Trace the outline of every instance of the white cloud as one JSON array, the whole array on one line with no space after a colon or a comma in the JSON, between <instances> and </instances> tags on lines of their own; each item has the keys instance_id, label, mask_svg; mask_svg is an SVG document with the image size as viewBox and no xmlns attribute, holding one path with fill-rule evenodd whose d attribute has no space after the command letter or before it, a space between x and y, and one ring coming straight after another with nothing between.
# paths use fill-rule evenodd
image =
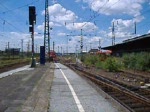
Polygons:
<instances>
[{"instance_id":1,"label":"white cloud","mask_svg":"<svg viewBox=\"0 0 150 112\"><path fill-rule=\"evenodd\" d=\"M96 36L93 37L88 40L89 43L94 43L97 42L95 43L99 42L99 38L101 40L103 38Z\"/></svg>"},{"instance_id":2,"label":"white cloud","mask_svg":"<svg viewBox=\"0 0 150 112\"><path fill-rule=\"evenodd\" d=\"M57 0L52 0L53 5L54 4L57 3Z\"/></svg>"},{"instance_id":3,"label":"white cloud","mask_svg":"<svg viewBox=\"0 0 150 112\"><path fill-rule=\"evenodd\" d=\"M147 32L150 33L150 30Z\"/></svg>"},{"instance_id":4,"label":"white cloud","mask_svg":"<svg viewBox=\"0 0 150 112\"><path fill-rule=\"evenodd\" d=\"M83 6L82 5L82 9L85 10L89 7Z\"/></svg>"},{"instance_id":5,"label":"white cloud","mask_svg":"<svg viewBox=\"0 0 150 112\"><path fill-rule=\"evenodd\" d=\"M9 47L12 48L21 48L21 39L23 39L24 47L24 49L26 49L27 41L31 39L31 35L26 33L12 32L5 32L1 33L3 34L0 39L0 44L1 42L0 46L2 50L5 50L6 46L6 44L7 46L9 41Z\"/></svg>"},{"instance_id":6,"label":"white cloud","mask_svg":"<svg viewBox=\"0 0 150 112\"><path fill-rule=\"evenodd\" d=\"M26 33L12 32L7 32L7 36L5 33L5 36L1 39L3 40L0 40L1 41L4 43L8 43L9 42L10 43L10 47L13 48L13 47L20 48L21 48L21 41L23 38L24 50L26 50L28 41L29 41L29 39L31 43L31 38L31 34ZM38 32L34 32L35 45L38 43L42 43L43 45L43 41L44 39L43 34L39 34ZM30 45L32 44L30 43Z\"/></svg>"},{"instance_id":7,"label":"white cloud","mask_svg":"<svg viewBox=\"0 0 150 112\"><path fill-rule=\"evenodd\" d=\"M109 15L120 14L125 14L130 15L135 17L140 15L140 11L142 10L142 3L146 2L146 0L108 0L110 1L106 0L82 0L86 3L88 3L91 9L101 14Z\"/></svg>"},{"instance_id":8,"label":"white cloud","mask_svg":"<svg viewBox=\"0 0 150 112\"><path fill-rule=\"evenodd\" d=\"M63 26L58 23L50 22L49 22L50 29L51 28L53 28L55 26L60 26L58 27ZM43 21L42 25L38 25L37 28L38 30L44 32L44 27L45 23Z\"/></svg>"},{"instance_id":9,"label":"white cloud","mask_svg":"<svg viewBox=\"0 0 150 112\"><path fill-rule=\"evenodd\" d=\"M113 19L111 23L115 22L114 23L114 31L116 39L123 38L127 38L131 37L134 33L135 24L135 20L134 19L132 20L133 19L129 20L117 19ZM108 34L108 37L112 38L112 26L108 29L110 30Z\"/></svg>"},{"instance_id":10,"label":"white cloud","mask_svg":"<svg viewBox=\"0 0 150 112\"><path fill-rule=\"evenodd\" d=\"M66 36L66 33L59 33L56 35L61 36Z\"/></svg>"},{"instance_id":11,"label":"white cloud","mask_svg":"<svg viewBox=\"0 0 150 112\"><path fill-rule=\"evenodd\" d=\"M82 0L75 0L75 2L80 2Z\"/></svg>"},{"instance_id":12,"label":"white cloud","mask_svg":"<svg viewBox=\"0 0 150 112\"><path fill-rule=\"evenodd\" d=\"M107 32L103 30L100 30L98 33L98 35L102 35L103 37L107 36Z\"/></svg>"},{"instance_id":13,"label":"white cloud","mask_svg":"<svg viewBox=\"0 0 150 112\"><path fill-rule=\"evenodd\" d=\"M69 30L79 30L83 29L85 33L86 32L91 32L94 30L92 29L97 30L98 29L97 25L96 27L94 23L88 22L81 22L83 23L78 23L70 24L66 25L66 28Z\"/></svg>"},{"instance_id":14,"label":"white cloud","mask_svg":"<svg viewBox=\"0 0 150 112\"><path fill-rule=\"evenodd\" d=\"M9 35L11 38L10 39L15 41L18 40L24 39L25 40L28 38L26 37L30 37L30 34L26 34L15 32L10 32Z\"/></svg>"},{"instance_id":15,"label":"white cloud","mask_svg":"<svg viewBox=\"0 0 150 112\"><path fill-rule=\"evenodd\" d=\"M37 28L39 30L44 32L44 22L42 25L38 25Z\"/></svg>"},{"instance_id":16,"label":"white cloud","mask_svg":"<svg viewBox=\"0 0 150 112\"><path fill-rule=\"evenodd\" d=\"M133 20L133 21L140 22L144 19L145 19L144 16L138 15L140 16L136 16Z\"/></svg>"},{"instance_id":17,"label":"white cloud","mask_svg":"<svg viewBox=\"0 0 150 112\"><path fill-rule=\"evenodd\" d=\"M122 32L122 31L126 32L131 31L132 28L133 30L134 26L134 21L132 20L128 20L118 19L114 20L116 19L112 20L113 23L114 21L114 25L117 30L117 31Z\"/></svg>"},{"instance_id":18,"label":"white cloud","mask_svg":"<svg viewBox=\"0 0 150 112\"><path fill-rule=\"evenodd\" d=\"M98 29L97 26L90 22L84 22L78 23L74 21L76 21L78 17L76 16L74 12L71 11L66 9L59 4L55 4L51 6L49 6L49 10L50 20L52 24L49 26L53 26L52 27L57 25L58 26L64 25L68 30L76 30L80 31L82 29L86 32L91 32L93 28L94 29ZM43 30L44 32L44 22L43 24L38 26L37 29L39 30ZM44 15L45 12L43 10L42 14Z\"/></svg>"},{"instance_id":19,"label":"white cloud","mask_svg":"<svg viewBox=\"0 0 150 112\"><path fill-rule=\"evenodd\" d=\"M51 6L49 6L48 10L49 8L50 21L51 21L63 24L64 26L65 22L73 22L78 18L75 14L75 13L71 11L66 9L62 6L59 4L55 4ZM43 11L42 14L43 16L45 13L45 11Z\"/></svg>"}]
</instances>

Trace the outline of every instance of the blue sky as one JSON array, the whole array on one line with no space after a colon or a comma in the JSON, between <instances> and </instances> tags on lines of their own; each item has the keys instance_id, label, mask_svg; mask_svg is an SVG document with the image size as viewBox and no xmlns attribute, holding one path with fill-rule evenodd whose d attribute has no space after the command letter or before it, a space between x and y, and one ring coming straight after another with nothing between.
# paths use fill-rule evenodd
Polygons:
<instances>
[{"instance_id":1,"label":"blue sky","mask_svg":"<svg viewBox=\"0 0 150 112\"><path fill-rule=\"evenodd\" d=\"M115 31L114 29L116 39L115 44L119 43L127 39L132 38L136 36L145 34L150 33L150 0L49 0L50 27L53 29L50 32L51 40L50 38L51 44L51 50L52 48L52 42L55 42L55 50L58 51L58 46L63 48L63 52L66 52L67 44L69 48L69 52L74 52L76 47L80 50L81 28L83 31L83 50L88 50L91 48L98 48L100 39L102 48L103 47L112 45L112 24L114 21ZM7 46L7 43L10 42L10 47L14 47L21 48L21 39L25 40L24 41L24 50L26 51L28 42L31 46L31 37L28 30L29 28L28 21L28 7L32 5L36 7L37 20L35 28L35 49L44 44L44 38L43 34L44 28L44 14L45 0L0 0L0 50L4 50ZM134 25L135 21L137 25L137 32L138 33L134 34Z\"/></svg>"}]
</instances>

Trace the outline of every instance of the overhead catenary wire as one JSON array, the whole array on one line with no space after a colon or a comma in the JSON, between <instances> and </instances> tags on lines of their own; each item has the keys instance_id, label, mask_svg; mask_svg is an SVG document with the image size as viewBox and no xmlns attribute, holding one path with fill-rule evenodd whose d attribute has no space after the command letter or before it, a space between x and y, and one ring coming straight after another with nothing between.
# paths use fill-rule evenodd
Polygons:
<instances>
[{"instance_id":1,"label":"overhead catenary wire","mask_svg":"<svg viewBox=\"0 0 150 112\"><path fill-rule=\"evenodd\" d=\"M39 1L40 0L36 0L36 1L31 2L27 4L23 5L13 9L9 9L5 11L1 12L0 13L1 14L2 14L14 11L15 10L20 9L25 7L29 7L28 6L33 4ZM1 3L0 5L2 5Z\"/></svg>"},{"instance_id":2,"label":"overhead catenary wire","mask_svg":"<svg viewBox=\"0 0 150 112\"><path fill-rule=\"evenodd\" d=\"M101 14L97 13L97 15L95 15L91 18L84 24L80 27L82 28L89 22L96 18ZM102 11L105 11L109 9L120 1L121 0L119 0L113 4L109 7ZM100 11L100 9L103 9L101 8L103 7L110 1L108 0L106 4L105 2L105 4L101 7L100 8L98 11Z\"/></svg>"},{"instance_id":3,"label":"overhead catenary wire","mask_svg":"<svg viewBox=\"0 0 150 112\"><path fill-rule=\"evenodd\" d=\"M4 23L7 24L5 23L9 24L11 26L15 29L19 31L20 32L24 33L24 32L20 30L20 29L16 27L12 24L6 20L0 17L1 20L6 22Z\"/></svg>"},{"instance_id":4,"label":"overhead catenary wire","mask_svg":"<svg viewBox=\"0 0 150 112\"><path fill-rule=\"evenodd\" d=\"M93 11L94 15L93 13L94 16L91 15L91 8L90 10L90 17L87 22L86 22L82 25L80 29L84 29L83 28L88 22L92 21L95 17L95 13ZM109 0L108 0L102 5L103 6L99 8L98 11L104 7L106 4L107 6L107 4ZM90 5L93 5L93 2L91 2ZM83 13L82 15L84 15ZM84 11L84 13L85 13L85 12ZM93 19L93 17L94 17L94 18ZM89 33L89 35L90 35L90 34Z\"/></svg>"},{"instance_id":5,"label":"overhead catenary wire","mask_svg":"<svg viewBox=\"0 0 150 112\"><path fill-rule=\"evenodd\" d=\"M17 22L19 22L19 21L23 23L25 22L21 21L20 16L14 16L14 14L13 13L9 13L13 16L12 17L16 18L15 20L15 22L17 18ZM0 6L1 6L9 10L9 8L4 5L0 4ZM3 14L5 14L4 12ZM27 25L27 24L26 23L26 25Z\"/></svg>"},{"instance_id":6,"label":"overhead catenary wire","mask_svg":"<svg viewBox=\"0 0 150 112\"><path fill-rule=\"evenodd\" d=\"M90 17L87 22L86 22L82 25L80 29L84 29L82 28L91 21L93 20L101 14L97 14L97 16L94 12L94 16L90 16ZM108 0L102 5L103 6L99 8L97 13L104 8L105 4L106 6L109 1L110 0ZM109 9L120 1L121 0L119 0L107 8L102 11L105 11ZM92 1L91 6L93 3ZM94 24L96 24L95 22Z\"/></svg>"},{"instance_id":7,"label":"overhead catenary wire","mask_svg":"<svg viewBox=\"0 0 150 112\"><path fill-rule=\"evenodd\" d=\"M8 12L12 12L19 9L24 8L24 7L28 7L29 5L31 5L40 1L40 0L32 1L32 2L26 4L21 6L19 6L17 8L14 8L14 9L10 9L1 3L0 3L0 6L4 7L6 9L6 11L0 12L0 14L7 14ZM16 26L11 23L12 23L7 21L7 20L1 17L0 17L0 20L2 20L3 23L5 22L6 23L11 26L18 31L23 33L26 33L15 26ZM27 20L26 20L23 22L23 21L20 21L21 19L18 19L18 17L17 16L14 16L14 14L11 13L9 13L13 15L13 17L15 17L16 18L17 17L18 21L15 21L18 22L19 21L26 24L26 25L28 25L28 23ZM3 27L4 27L4 24L3 24Z\"/></svg>"}]
</instances>

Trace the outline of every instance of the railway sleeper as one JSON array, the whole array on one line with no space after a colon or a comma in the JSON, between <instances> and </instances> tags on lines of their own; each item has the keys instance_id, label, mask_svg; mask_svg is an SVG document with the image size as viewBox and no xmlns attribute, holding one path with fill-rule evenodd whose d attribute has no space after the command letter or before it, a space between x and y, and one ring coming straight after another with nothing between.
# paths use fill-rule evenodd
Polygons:
<instances>
[{"instance_id":1,"label":"railway sleeper","mask_svg":"<svg viewBox=\"0 0 150 112\"><path fill-rule=\"evenodd\" d=\"M120 97L116 97L121 101L123 101L127 99L127 97L121 96Z\"/></svg>"},{"instance_id":2,"label":"railway sleeper","mask_svg":"<svg viewBox=\"0 0 150 112\"><path fill-rule=\"evenodd\" d=\"M149 94L147 93L139 93L139 94L148 98L150 98L150 92Z\"/></svg>"},{"instance_id":3,"label":"railway sleeper","mask_svg":"<svg viewBox=\"0 0 150 112\"><path fill-rule=\"evenodd\" d=\"M150 93L139 92L135 92L141 95L142 95L146 96L144 95L150 95Z\"/></svg>"},{"instance_id":4,"label":"railway sleeper","mask_svg":"<svg viewBox=\"0 0 150 112\"><path fill-rule=\"evenodd\" d=\"M150 100L150 93L146 93L142 92L144 93L140 92L134 92L136 93L143 96L144 97L149 98Z\"/></svg>"},{"instance_id":5,"label":"railway sleeper","mask_svg":"<svg viewBox=\"0 0 150 112\"><path fill-rule=\"evenodd\" d=\"M136 92L147 94L150 94L150 91L146 90L140 90Z\"/></svg>"},{"instance_id":6,"label":"railway sleeper","mask_svg":"<svg viewBox=\"0 0 150 112\"><path fill-rule=\"evenodd\" d=\"M113 98L114 97L119 100L122 101L129 99L128 98L122 94L119 94L112 92L108 94L110 94Z\"/></svg>"},{"instance_id":7,"label":"railway sleeper","mask_svg":"<svg viewBox=\"0 0 150 112\"><path fill-rule=\"evenodd\" d=\"M102 91L109 92L107 93L112 92L113 92L112 88L110 88L105 85L103 85L102 89L104 90Z\"/></svg>"},{"instance_id":8,"label":"railway sleeper","mask_svg":"<svg viewBox=\"0 0 150 112\"><path fill-rule=\"evenodd\" d=\"M146 98L150 99L150 95L146 95Z\"/></svg>"},{"instance_id":9,"label":"railway sleeper","mask_svg":"<svg viewBox=\"0 0 150 112\"><path fill-rule=\"evenodd\" d=\"M140 89L140 91L146 93L150 93L150 90L148 89Z\"/></svg>"},{"instance_id":10,"label":"railway sleeper","mask_svg":"<svg viewBox=\"0 0 150 112\"><path fill-rule=\"evenodd\" d=\"M122 96L124 95L116 92L109 92L109 94L118 98L120 97L124 97Z\"/></svg>"},{"instance_id":11,"label":"railway sleeper","mask_svg":"<svg viewBox=\"0 0 150 112\"><path fill-rule=\"evenodd\" d=\"M133 104L137 102L134 100L129 99L131 98L126 98L126 100L121 100L122 102L129 105L129 104Z\"/></svg>"},{"instance_id":12,"label":"railway sleeper","mask_svg":"<svg viewBox=\"0 0 150 112\"><path fill-rule=\"evenodd\" d=\"M150 94L139 94L141 95L149 99L150 99Z\"/></svg>"},{"instance_id":13,"label":"railway sleeper","mask_svg":"<svg viewBox=\"0 0 150 112\"><path fill-rule=\"evenodd\" d=\"M132 112L136 112L136 111L134 111L134 109L130 107L130 104L133 103L131 100L128 100L128 103L127 100L126 100L126 103L123 100L125 99L122 100L122 99L118 99L117 97L114 97L114 99L116 99L116 101L120 102L122 105L125 106L128 110ZM128 99L126 98L126 99ZM113 96L112 96L113 97ZM125 97L124 97L125 98ZM143 111L142 112L143 112Z\"/></svg>"},{"instance_id":14,"label":"railway sleeper","mask_svg":"<svg viewBox=\"0 0 150 112\"><path fill-rule=\"evenodd\" d=\"M131 104L132 103L134 102L130 100L125 99L127 100L125 100L119 99L120 101L127 105Z\"/></svg>"},{"instance_id":15,"label":"railway sleeper","mask_svg":"<svg viewBox=\"0 0 150 112\"><path fill-rule=\"evenodd\" d=\"M144 106L140 103L131 103L128 105L132 108L140 108Z\"/></svg>"},{"instance_id":16,"label":"railway sleeper","mask_svg":"<svg viewBox=\"0 0 150 112\"><path fill-rule=\"evenodd\" d=\"M142 107L134 108L134 111L137 112L150 112L150 107L148 106L144 107Z\"/></svg>"}]
</instances>

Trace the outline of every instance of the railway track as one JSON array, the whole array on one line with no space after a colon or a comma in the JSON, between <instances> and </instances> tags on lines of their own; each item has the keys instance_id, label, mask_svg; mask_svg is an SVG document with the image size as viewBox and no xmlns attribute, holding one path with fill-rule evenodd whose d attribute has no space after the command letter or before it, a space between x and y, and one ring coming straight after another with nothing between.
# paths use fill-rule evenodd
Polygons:
<instances>
[{"instance_id":1,"label":"railway track","mask_svg":"<svg viewBox=\"0 0 150 112\"><path fill-rule=\"evenodd\" d=\"M131 72L129 71L122 70L121 73L122 71L123 75L125 75L127 77L131 78L135 78L136 76L136 79L144 82L149 82L150 80L150 74L143 75L143 74Z\"/></svg>"},{"instance_id":2,"label":"railway track","mask_svg":"<svg viewBox=\"0 0 150 112\"><path fill-rule=\"evenodd\" d=\"M117 82L103 77L95 74L90 73L86 71L82 68L78 66L74 65L70 65L71 68L78 71L83 75L89 79L94 82L101 87L101 89L111 96L116 100L119 102L129 110L132 112L150 112L150 90L146 89L142 89L137 87L131 86L130 86L123 84Z\"/></svg>"}]
</instances>

